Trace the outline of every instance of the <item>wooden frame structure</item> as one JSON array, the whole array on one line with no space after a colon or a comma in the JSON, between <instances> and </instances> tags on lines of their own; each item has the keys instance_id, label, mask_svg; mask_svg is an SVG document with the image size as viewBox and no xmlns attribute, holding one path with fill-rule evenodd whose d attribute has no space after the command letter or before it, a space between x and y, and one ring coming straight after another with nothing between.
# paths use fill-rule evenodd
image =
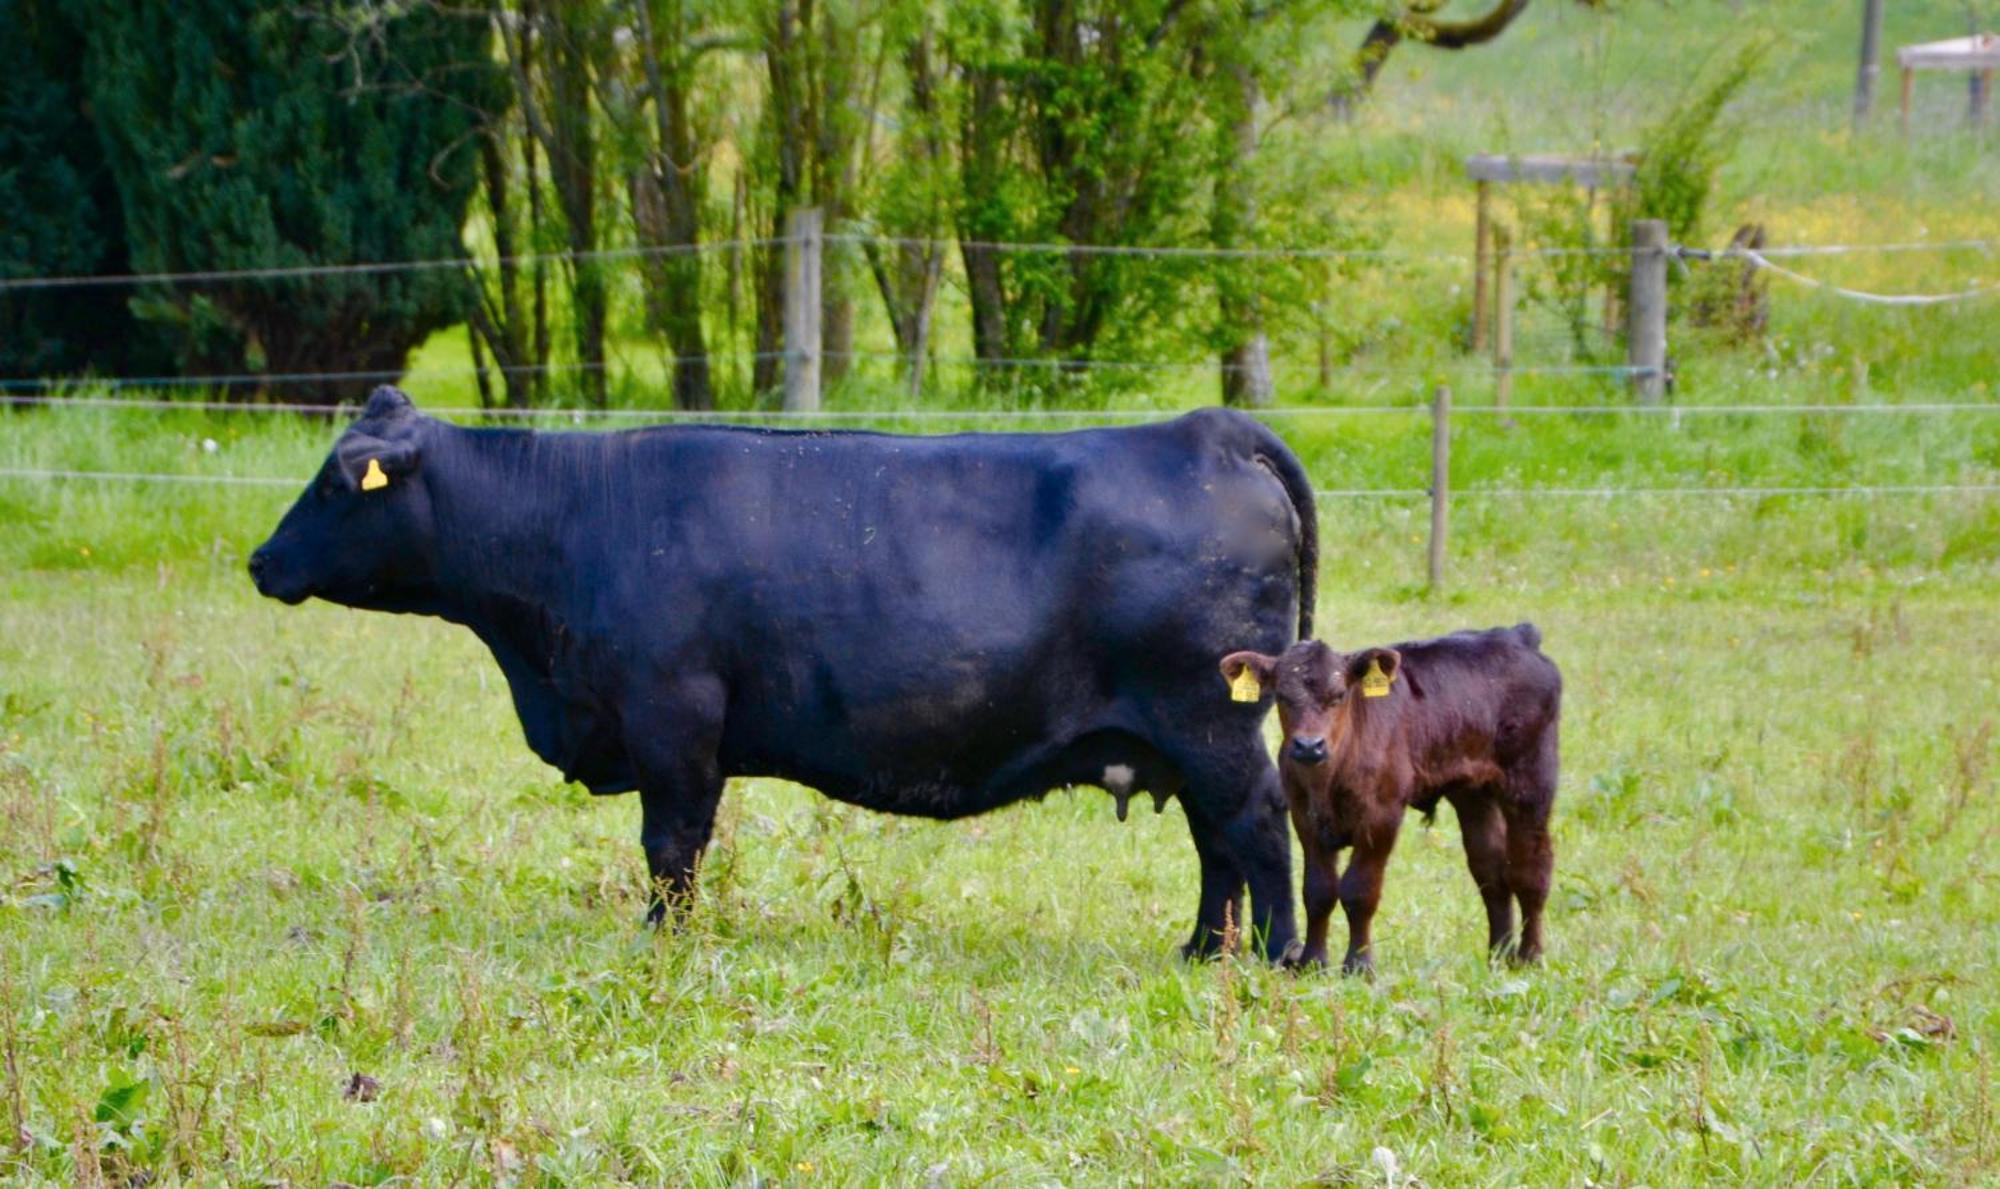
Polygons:
<instances>
[{"instance_id":1,"label":"wooden frame structure","mask_svg":"<svg viewBox=\"0 0 2000 1189\"><path fill-rule=\"evenodd\" d=\"M2000 34L1980 33L1964 37L1899 47L1896 55L1901 74L1900 119L1902 132L1908 134L1914 74L1918 70L1942 70L1976 73L1980 80L1971 114L1974 121L1984 120L1986 107L1990 103L1996 69L2000 69Z\"/></svg>"},{"instance_id":2,"label":"wooden frame structure","mask_svg":"<svg viewBox=\"0 0 2000 1189\"><path fill-rule=\"evenodd\" d=\"M1465 159L1467 174L1475 182L1476 208L1471 346L1475 352L1486 349L1489 326L1489 292L1496 284L1494 227L1491 212L1491 187L1496 184L1577 184L1591 193L1630 184L1636 169L1634 154L1626 153L1608 157L1573 157L1545 154L1517 155L1477 154ZM1500 302L1491 302L1497 311Z\"/></svg>"}]
</instances>

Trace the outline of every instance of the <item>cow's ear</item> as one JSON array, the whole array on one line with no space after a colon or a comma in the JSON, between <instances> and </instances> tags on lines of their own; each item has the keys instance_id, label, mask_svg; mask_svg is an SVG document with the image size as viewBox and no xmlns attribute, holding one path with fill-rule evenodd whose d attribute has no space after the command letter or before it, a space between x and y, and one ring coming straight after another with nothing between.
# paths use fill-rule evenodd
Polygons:
<instances>
[{"instance_id":1,"label":"cow's ear","mask_svg":"<svg viewBox=\"0 0 2000 1189\"><path fill-rule=\"evenodd\" d=\"M1388 648L1369 648L1350 655L1346 662L1344 675L1349 687L1359 686L1364 696L1385 696L1401 672L1401 655L1397 650Z\"/></svg>"},{"instance_id":2,"label":"cow's ear","mask_svg":"<svg viewBox=\"0 0 2000 1189\"><path fill-rule=\"evenodd\" d=\"M391 385L382 385L373 390L364 406L360 420L387 421L414 414L415 408L413 401L406 393Z\"/></svg>"},{"instance_id":3,"label":"cow's ear","mask_svg":"<svg viewBox=\"0 0 2000 1189\"><path fill-rule=\"evenodd\" d=\"M1278 658L1252 651L1239 651L1226 655L1220 662L1221 674L1228 683L1233 700L1251 702L1259 700L1264 691L1275 684L1275 672Z\"/></svg>"},{"instance_id":4,"label":"cow's ear","mask_svg":"<svg viewBox=\"0 0 2000 1189\"><path fill-rule=\"evenodd\" d=\"M398 480L405 479L416 470L420 456L416 443L408 440L392 442L366 434L348 433L336 447L335 452L340 472L350 489L371 492L390 487Z\"/></svg>"}]
</instances>

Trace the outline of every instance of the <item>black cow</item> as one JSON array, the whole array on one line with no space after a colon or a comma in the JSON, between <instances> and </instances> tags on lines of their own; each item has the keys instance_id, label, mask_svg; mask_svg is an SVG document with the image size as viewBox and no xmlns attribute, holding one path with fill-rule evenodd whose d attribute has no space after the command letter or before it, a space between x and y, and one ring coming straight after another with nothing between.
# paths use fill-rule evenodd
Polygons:
<instances>
[{"instance_id":1,"label":"black cow","mask_svg":"<svg viewBox=\"0 0 2000 1189\"><path fill-rule=\"evenodd\" d=\"M1072 783L1103 784L1124 804L1137 789L1180 798L1201 863L1201 894L1189 954L1212 952L1228 920L1257 929L1269 957L1294 941L1284 803L1258 728L1265 704L1234 704L1214 697L1214 657L1244 645L1275 653L1312 623L1317 524L1310 485L1295 457L1269 429L1238 413L1206 409L1163 424L1065 433L924 437L689 426L597 434L463 428L422 416L400 391L379 389L249 567L261 593L295 604L311 596L357 608L433 615L471 628L496 655L533 751L595 793L641 792L643 843L656 889L650 920L689 894L727 776L781 776L870 809L945 819L974 815ZM1254 916L1240 914L1246 880Z\"/></svg>"}]
</instances>

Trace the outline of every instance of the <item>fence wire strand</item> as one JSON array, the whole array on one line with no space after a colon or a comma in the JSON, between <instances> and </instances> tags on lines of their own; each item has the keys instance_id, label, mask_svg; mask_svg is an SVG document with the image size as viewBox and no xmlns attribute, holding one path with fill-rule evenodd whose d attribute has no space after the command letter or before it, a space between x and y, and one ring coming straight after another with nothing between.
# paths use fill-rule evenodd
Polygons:
<instances>
[{"instance_id":1,"label":"fence wire strand","mask_svg":"<svg viewBox=\"0 0 2000 1189\"><path fill-rule=\"evenodd\" d=\"M789 236L747 237L687 244L645 244L577 251L522 253L496 258L462 256L382 261L130 273L0 277L0 292L283 280L325 276L354 276L642 259L787 246L798 241ZM1131 245L971 240L937 237L904 237L855 232L830 232L819 237L828 244L911 246L935 250L970 249L1019 254L1232 260L1279 259L1318 260L1471 262L1473 250L1335 247L1306 245L1232 248L1188 245ZM1758 250L1764 258L1873 253L1949 252L1970 251L1990 254L2000 247L2000 239L1968 239L1864 244L1785 245ZM1620 257L1632 254L1629 246L1575 247L1518 247L1509 250L1515 258Z\"/></svg>"}]
</instances>

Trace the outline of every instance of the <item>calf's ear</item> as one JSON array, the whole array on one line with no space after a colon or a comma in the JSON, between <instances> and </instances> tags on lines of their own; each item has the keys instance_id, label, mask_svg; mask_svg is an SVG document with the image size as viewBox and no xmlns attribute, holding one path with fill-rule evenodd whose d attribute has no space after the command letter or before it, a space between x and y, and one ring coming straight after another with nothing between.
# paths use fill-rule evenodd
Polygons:
<instances>
[{"instance_id":1,"label":"calf's ear","mask_svg":"<svg viewBox=\"0 0 2000 1189\"><path fill-rule=\"evenodd\" d=\"M1250 651L1238 651L1227 655L1221 659L1219 667L1222 675L1229 684L1232 698L1239 701L1253 702L1259 700L1264 690L1274 685L1277 657Z\"/></svg>"},{"instance_id":2,"label":"calf's ear","mask_svg":"<svg viewBox=\"0 0 2000 1189\"><path fill-rule=\"evenodd\" d=\"M1350 655L1346 661L1344 675L1348 686L1361 686L1364 695L1379 696L1387 693L1389 686L1395 682L1400 674L1402 656L1397 650L1388 648L1368 648Z\"/></svg>"},{"instance_id":3,"label":"calf's ear","mask_svg":"<svg viewBox=\"0 0 2000 1189\"><path fill-rule=\"evenodd\" d=\"M336 445L335 454L341 474L350 488L367 492L382 489L414 472L420 459L417 444L411 441L389 441L364 434L350 432Z\"/></svg>"}]
</instances>

